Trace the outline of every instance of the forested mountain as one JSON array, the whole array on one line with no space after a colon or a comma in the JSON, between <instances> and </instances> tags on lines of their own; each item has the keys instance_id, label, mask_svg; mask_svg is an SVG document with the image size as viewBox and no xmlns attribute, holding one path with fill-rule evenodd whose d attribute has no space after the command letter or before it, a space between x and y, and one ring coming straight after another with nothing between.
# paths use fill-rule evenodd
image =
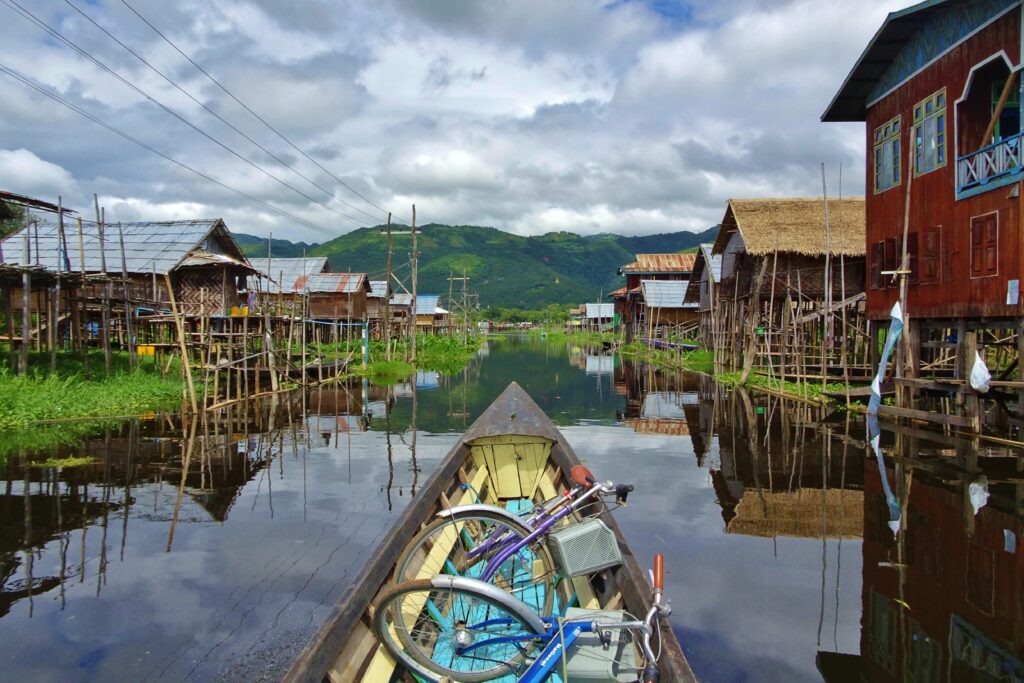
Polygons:
<instances>
[{"instance_id":1,"label":"forested mountain","mask_svg":"<svg viewBox=\"0 0 1024 683\"><path fill-rule=\"evenodd\" d=\"M623 285L615 270L633 260L636 253L668 253L689 250L701 242L712 241L718 228L710 228L702 233L681 232L634 237L606 234L583 236L562 231L526 238L489 227L428 224L418 229L419 266L418 293L448 295L450 274L461 276L464 271L469 277L469 290L479 295L481 305L535 309L551 304L573 304L600 301L602 296ZM306 254L328 256L332 270L367 272L374 279L383 279L386 268L387 240L380 227L359 229L319 245L295 244L276 238L273 242L273 255L282 257ZM405 234L394 236L393 270L403 282L408 283L411 237ZM249 256L266 256L267 240L246 235L235 235L245 252ZM454 282L456 292L461 288L461 282Z\"/></svg>"}]
</instances>

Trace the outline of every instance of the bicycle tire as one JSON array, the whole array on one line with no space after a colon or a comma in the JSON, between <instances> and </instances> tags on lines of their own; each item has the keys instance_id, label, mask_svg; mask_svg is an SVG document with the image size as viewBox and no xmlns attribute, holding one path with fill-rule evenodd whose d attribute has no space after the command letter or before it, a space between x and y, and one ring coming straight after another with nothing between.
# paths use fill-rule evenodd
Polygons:
<instances>
[{"instance_id":1,"label":"bicycle tire","mask_svg":"<svg viewBox=\"0 0 1024 683\"><path fill-rule=\"evenodd\" d=\"M522 648L510 643L495 643L479 654L459 656L457 649L447 647L454 643L459 631L465 637L477 639L482 635L498 638L514 635L524 637L546 635L546 631L538 630L529 617L495 599L482 590L464 586L437 586L432 579L419 579L389 586L375 602L373 608L374 628L382 644L404 665L414 664L414 671L432 676L444 676L460 683L478 683L513 673L524 664L542 639L523 640ZM474 671L454 668L457 655L461 663L486 662L487 668ZM426 629L419 633L416 627L426 621L438 628L432 639ZM454 623L463 625L461 630L438 622L442 618L449 620L452 615L463 619ZM416 618L412 629L404 623L412 614L414 609ZM436 660L450 655L448 666ZM469 624L480 620L479 628L471 628ZM481 605L487 608L482 614L477 611ZM475 582L486 588L494 589L488 584ZM447 597L447 601L439 601L436 596ZM405 615L399 620L395 618L396 613ZM433 610L426 606L431 602Z\"/></svg>"},{"instance_id":2,"label":"bicycle tire","mask_svg":"<svg viewBox=\"0 0 1024 683\"><path fill-rule=\"evenodd\" d=\"M438 564L425 567L421 564L413 567L418 557L429 558L430 554L425 548L432 547L439 535L453 532L448 530L454 525L461 525L463 529L472 524L489 525L492 532L505 528L522 539L533 533L529 528L502 515L484 510L478 510L470 513L438 518L432 521L411 540L397 560L393 583L398 583L450 572L453 567L458 575L477 578L468 570L478 566L486 556L472 565L448 566ZM549 616L553 610L557 573L555 563L546 544L542 540L530 546L533 558L523 558L522 554L504 562L497 575L495 583L528 603L542 615ZM539 571L534 571L533 561L539 561ZM532 562L528 568L521 565L526 559ZM462 533L456 533L457 538L463 539Z\"/></svg>"}]
</instances>

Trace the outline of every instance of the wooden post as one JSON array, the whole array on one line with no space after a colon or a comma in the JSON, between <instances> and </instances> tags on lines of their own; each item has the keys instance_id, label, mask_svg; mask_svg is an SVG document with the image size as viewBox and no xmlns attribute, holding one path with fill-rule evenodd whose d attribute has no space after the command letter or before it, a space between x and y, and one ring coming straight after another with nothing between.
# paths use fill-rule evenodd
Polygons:
<instances>
[{"instance_id":1,"label":"wooden post","mask_svg":"<svg viewBox=\"0 0 1024 683\"><path fill-rule=\"evenodd\" d=\"M383 337L385 345L385 360L391 361L391 334L390 297L388 293L392 276L392 262L393 250L391 230L391 212L388 212L387 225L387 248L386 277L385 296L383 318Z\"/></svg>"},{"instance_id":2,"label":"wooden post","mask_svg":"<svg viewBox=\"0 0 1024 683\"><path fill-rule=\"evenodd\" d=\"M122 287L125 311L124 310L125 328L127 339L129 362L129 369L134 370L137 366L136 348L133 337L133 329L129 287L126 262L126 258L122 225L119 221L118 226L121 262Z\"/></svg>"},{"instance_id":3,"label":"wooden post","mask_svg":"<svg viewBox=\"0 0 1024 683\"><path fill-rule=\"evenodd\" d=\"M411 269L412 291L412 311L411 320L412 324L410 337L411 339L411 361L414 366L417 358L417 316L416 312L417 300L417 280L418 258L416 235L416 209L415 204L412 207L412 222L411 226L412 244Z\"/></svg>"},{"instance_id":4,"label":"wooden post","mask_svg":"<svg viewBox=\"0 0 1024 683\"><path fill-rule=\"evenodd\" d=\"M821 354L822 389L827 383L827 377L829 350L832 343L832 324L831 315L832 293L830 238L830 230L827 191L824 162L821 166L821 175L823 192L825 244L824 289L824 303L823 334Z\"/></svg>"},{"instance_id":5,"label":"wooden post","mask_svg":"<svg viewBox=\"0 0 1024 683\"><path fill-rule=\"evenodd\" d=\"M757 326L760 310L760 292L768 264L767 259L762 258L761 267L751 291L748 303L749 326L748 331L749 336L746 341L746 346L743 359L743 368L739 382L740 386L746 383L754 364L757 339Z\"/></svg>"},{"instance_id":6,"label":"wooden post","mask_svg":"<svg viewBox=\"0 0 1024 683\"><path fill-rule=\"evenodd\" d=\"M105 240L103 218L98 203L98 197L94 193L94 201L96 216L100 257L100 271L105 280L100 284L103 288L101 308L101 340L104 356L105 373L109 376L111 368L111 356L109 332L110 324L110 294L109 283L106 279L107 272L105 254Z\"/></svg>"},{"instance_id":7,"label":"wooden post","mask_svg":"<svg viewBox=\"0 0 1024 683\"><path fill-rule=\"evenodd\" d=\"M197 399L191 371L184 329L184 323L178 311L171 281L170 272L164 274L171 307L177 331L178 341L182 359L182 371L185 375L187 384L189 397L193 413L198 413Z\"/></svg>"},{"instance_id":8,"label":"wooden post","mask_svg":"<svg viewBox=\"0 0 1024 683\"><path fill-rule=\"evenodd\" d=\"M20 363L19 374L26 377L28 369L28 362L29 340L31 324L30 302L31 284L31 276L29 268L30 262L29 228L27 225L23 234L23 246L22 303L23 307L22 314L22 325L20 353Z\"/></svg>"}]
</instances>

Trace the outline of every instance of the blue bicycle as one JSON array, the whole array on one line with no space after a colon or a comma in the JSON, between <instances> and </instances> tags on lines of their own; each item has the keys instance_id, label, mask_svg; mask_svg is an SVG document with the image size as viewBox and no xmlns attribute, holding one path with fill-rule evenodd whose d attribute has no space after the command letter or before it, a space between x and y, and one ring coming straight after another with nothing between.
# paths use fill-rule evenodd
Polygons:
<instances>
[{"instance_id":1,"label":"blue bicycle","mask_svg":"<svg viewBox=\"0 0 1024 683\"><path fill-rule=\"evenodd\" d=\"M441 575L394 585L378 598L373 607L374 626L381 641L402 664L422 677L432 681L442 679L468 683L512 676L521 683L541 683L561 666L577 641L589 634L603 644L611 657L622 656L624 648L630 648L629 665L642 683L657 683L659 676L656 654L651 643L659 627L658 618L670 615L670 606L662 597L664 569L661 554L655 556L651 606L644 619L615 619L605 615L584 613L568 618L542 617L523 601L493 584L463 576ZM635 644L615 637L626 633L640 636Z\"/></svg>"}]
</instances>

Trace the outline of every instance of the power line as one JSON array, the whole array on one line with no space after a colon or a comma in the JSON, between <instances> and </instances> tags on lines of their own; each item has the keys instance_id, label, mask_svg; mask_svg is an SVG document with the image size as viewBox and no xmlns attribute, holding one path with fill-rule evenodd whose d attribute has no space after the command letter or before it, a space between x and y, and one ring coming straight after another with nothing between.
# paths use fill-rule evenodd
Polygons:
<instances>
[{"instance_id":1,"label":"power line","mask_svg":"<svg viewBox=\"0 0 1024 683\"><path fill-rule=\"evenodd\" d=\"M162 158L244 198L252 201L271 211L275 212L305 226L331 236L336 233L323 227L300 218L283 209L274 206L212 177L156 149L144 142L107 123L56 94L52 93L6 65L0 63L0 70L18 81L112 132Z\"/></svg>"},{"instance_id":2,"label":"power line","mask_svg":"<svg viewBox=\"0 0 1024 683\"><path fill-rule=\"evenodd\" d=\"M255 118L276 134L284 141L299 153L337 181L341 185L362 199L375 208L385 213L389 212L375 203L353 188L309 155L237 97L221 83L188 55L147 19L126 0L120 0L126 7L183 57L233 100ZM396 219L398 223L407 224L407 222Z\"/></svg>"},{"instance_id":3,"label":"power line","mask_svg":"<svg viewBox=\"0 0 1024 683\"><path fill-rule=\"evenodd\" d=\"M209 113L259 149L306 181L332 198L337 200L373 220L378 221L380 217L369 213L358 207L336 196L330 191L295 168L230 122L182 87L178 83L158 69L138 53L115 36L70 0L63 1L112 40L143 63L148 68Z\"/></svg>"},{"instance_id":4,"label":"power line","mask_svg":"<svg viewBox=\"0 0 1024 683\"><path fill-rule=\"evenodd\" d=\"M287 188L311 202L320 206L348 220L361 227L362 222L308 195L240 154L153 97L85 50L27 10L14 0L4 0L12 10L54 37L119 80L128 87L215 144L245 163Z\"/></svg>"}]
</instances>

